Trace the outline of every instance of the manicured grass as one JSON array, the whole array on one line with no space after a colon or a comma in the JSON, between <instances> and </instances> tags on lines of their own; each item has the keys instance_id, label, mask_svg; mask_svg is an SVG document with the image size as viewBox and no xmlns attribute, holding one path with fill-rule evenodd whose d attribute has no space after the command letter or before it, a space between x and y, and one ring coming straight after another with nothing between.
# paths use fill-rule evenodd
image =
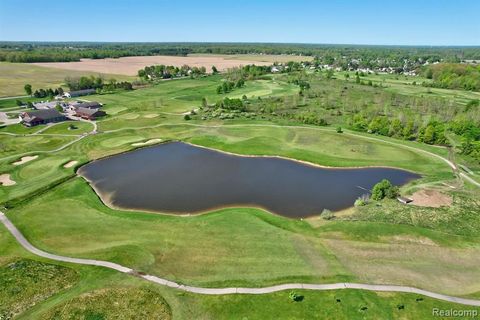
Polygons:
<instances>
[{"instance_id":1,"label":"manicured grass","mask_svg":"<svg viewBox=\"0 0 480 320\"><path fill-rule=\"evenodd\" d=\"M35 262L38 258L26 254L4 228L0 225L0 245L4 250L1 257L13 262L22 257L31 257L30 263L38 267L46 265L47 269L76 270L78 279L71 287L56 294L47 299L47 289L52 286L34 286L30 290L41 290L35 304L18 315L17 319L47 319L56 314L61 319L66 319L73 314L80 316L102 316L106 319L115 318L133 312L148 314L160 310L160 315L171 316L175 319L243 319L247 318L258 319L290 319L294 318L343 319L433 319L432 308L461 310L466 308L474 310L479 308L468 307L410 294L379 293L357 290L340 290L321 292L302 290L294 290L304 298L301 302L292 302L288 296L291 291L286 291L263 295L239 295L207 296L181 292L147 283L137 278L94 267L59 264L55 262ZM14 272L15 279L29 280ZM38 276L45 273L42 268L40 273L36 272L32 275ZM128 305L128 310L122 311Z\"/></svg>"},{"instance_id":2,"label":"manicured grass","mask_svg":"<svg viewBox=\"0 0 480 320\"><path fill-rule=\"evenodd\" d=\"M43 131L42 134L64 134L79 135L85 133L87 133L93 130L93 126L91 123L79 121L67 121L65 122L56 124ZM70 130L70 126L74 126L74 128Z\"/></svg>"},{"instance_id":3,"label":"manicured grass","mask_svg":"<svg viewBox=\"0 0 480 320\"><path fill-rule=\"evenodd\" d=\"M318 292L303 290L294 290L298 294L304 298L299 302L292 302L289 298L289 291L275 293L273 294L252 296L246 295L216 296L202 296L198 304L203 311L192 314L193 318L240 319L343 319L347 320L356 319L433 319L432 310L436 308L441 309L448 309L452 306L447 303L442 303L434 300L407 294L394 294L369 292L349 290L339 291ZM476 310L480 308L460 306L454 306L453 309L457 310L468 309ZM184 297L191 304L195 301L192 297Z\"/></svg>"},{"instance_id":4,"label":"manicured grass","mask_svg":"<svg viewBox=\"0 0 480 320\"><path fill-rule=\"evenodd\" d=\"M38 66L26 63L16 63L0 62L0 97L5 96L10 96L25 95L24 88L25 83L31 84L34 90L42 88L57 88L60 86L64 86L64 79L67 77L73 77L88 76L92 75L96 76L100 75L107 79L114 78L118 81L130 81L135 78L122 75L101 74L92 72L82 72L78 71L57 69Z\"/></svg>"},{"instance_id":5,"label":"manicured grass","mask_svg":"<svg viewBox=\"0 0 480 320\"><path fill-rule=\"evenodd\" d=\"M181 140L234 153L256 155L278 155L334 167L363 166L392 166L421 173L423 178L403 188L404 192L426 184L435 184L454 179L451 170L439 159L401 146L410 146L448 157L446 149L367 134L346 132L338 135L332 128L314 127L278 127L266 120L184 120L182 113L199 107L204 96L211 105L225 96L214 93L222 77L214 77L165 81L145 89L105 95L94 95L87 98L104 103L108 116L98 122L100 133L88 136L65 149L54 153L47 153L75 139L74 135L90 131L92 124L75 122L77 130L68 130L68 123L55 125L45 130L43 134L66 134L72 137L42 135L22 136L0 135L1 156L0 173L9 173L17 185L0 188L0 203L14 204L6 213L33 244L47 251L65 255L114 261L136 269L183 283L204 286L259 286L290 282L311 282L322 283L344 281L409 285L447 294L475 296L480 292L480 269L477 204L478 190L468 189L456 192L453 208L429 209L403 206L393 201L374 203L328 221L320 219L290 220L256 209L235 208L215 211L201 216L179 217L113 210L103 205L83 179L73 178L74 168L63 168L64 164L74 159L80 163L133 149L133 143L150 139ZM21 315L26 319L35 319L56 314L65 308L86 317L87 311L80 306L88 303L94 315L117 315L120 309L108 308L112 301L104 292L110 292L121 301L130 292L142 297L138 290L148 289L164 297L171 309L173 317L177 319L250 317L255 318L299 318L312 317L327 318L335 314L340 318L428 318L432 306L457 307L430 299L419 302L411 295L369 293L361 291L298 292L306 297L299 303L289 302L287 292L261 296L229 296L211 297L182 293L148 284L138 279L99 268L70 265L81 277L77 285L38 304ZM298 87L281 80L248 81L244 88L233 91L226 96L255 98L298 93ZM0 262L31 256L19 249L0 227ZM43 151L36 160L17 167L10 164L25 153L34 154ZM29 135L43 128L26 129L20 126L10 126L0 131ZM91 303L87 292L99 298ZM398 309L397 304L404 304L405 309Z\"/></svg>"},{"instance_id":6,"label":"manicured grass","mask_svg":"<svg viewBox=\"0 0 480 320\"><path fill-rule=\"evenodd\" d=\"M306 221L290 220L254 209L227 209L189 218L119 211L110 209L104 206L80 177L57 187L54 191L38 197L25 205L8 211L8 215L33 243L43 249L65 255L103 259L116 262L183 283L205 286L220 286L233 285L256 286L287 282L311 282L364 281L370 283L378 283L381 274L381 282L416 286L435 291L460 295L469 294L480 291L479 284L470 280L480 277L478 247L470 247L472 238L450 235L452 242L438 240L445 236L433 230L426 232L414 227L402 227L398 232L394 227L385 229L379 238L372 238L361 241L348 239L348 226L355 222L335 222L337 227L335 232L313 227ZM343 232L338 226L342 223L346 226ZM373 231L376 227L376 222L370 222Z\"/></svg>"}]
</instances>

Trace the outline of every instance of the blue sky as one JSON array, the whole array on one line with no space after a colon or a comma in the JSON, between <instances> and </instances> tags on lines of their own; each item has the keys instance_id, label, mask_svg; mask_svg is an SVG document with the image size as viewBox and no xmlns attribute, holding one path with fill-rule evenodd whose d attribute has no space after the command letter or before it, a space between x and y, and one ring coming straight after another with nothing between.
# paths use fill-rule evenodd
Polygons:
<instances>
[{"instance_id":1,"label":"blue sky","mask_svg":"<svg viewBox=\"0 0 480 320\"><path fill-rule=\"evenodd\" d=\"M400 1L386 0L343 0L317 1L297 0L293 1L279 0L198 1L128 0L37 1L31 0L0 0L0 40L19 41L23 40L44 41L147 41L157 42L186 41L192 42L259 42L314 43L378 44L401 45L480 45L480 0L404 0Z\"/></svg>"}]
</instances>

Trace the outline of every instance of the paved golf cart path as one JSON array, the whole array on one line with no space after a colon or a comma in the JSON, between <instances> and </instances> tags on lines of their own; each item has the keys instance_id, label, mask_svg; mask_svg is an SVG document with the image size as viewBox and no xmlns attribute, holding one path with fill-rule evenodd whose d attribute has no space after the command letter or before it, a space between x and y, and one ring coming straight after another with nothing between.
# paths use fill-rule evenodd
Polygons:
<instances>
[{"instance_id":1,"label":"paved golf cart path","mask_svg":"<svg viewBox=\"0 0 480 320\"><path fill-rule=\"evenodd\" d=\"M115 263L98 260L67 257L49 253L34 247L2 212L0 212L0 220L3 224L21 245L28 251L38 256L53 260L71 263L104 267L115 270L120 272L137 276L154 283L176 289L199 294L217 295L226 294L263 294L292 289L325 290L352 289L359 289L373 291L381 291L411 293L425 296L449 302L472 306L480 306L480 300L468 299L450 296L432 292L412 287L392 285L378 285L351 283L313 284L294 283L258 288L243 288L239 287L215 288L206 288L189 286L170 281L153 275L147 275L130 268Z\"/></svg>"}]
</instances>

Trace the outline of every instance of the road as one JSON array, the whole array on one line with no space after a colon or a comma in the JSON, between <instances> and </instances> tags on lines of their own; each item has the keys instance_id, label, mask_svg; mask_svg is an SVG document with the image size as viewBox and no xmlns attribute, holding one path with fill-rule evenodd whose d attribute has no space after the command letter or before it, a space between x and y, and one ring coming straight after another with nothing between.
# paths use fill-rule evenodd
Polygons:
<instances>
[{"instance_id":1,"label":"road","mask_svg":"<svg viewBox=\"0 0 480 320\"><path fill-rule=\"evenodd\" d=\"M234 294L266 294L274 292L295 289L320 290L318 291L348 289L356 289L372 291L411 293L429 297L449 302L471 306L476 306L480 307L480 300L462 298L445 295L429 291L407 286L391 285L379 285L351 283L315 284L294 283L258 288L231 287L223 288L206 288L183 285L169 280L152 275L148 275L130 268L112 262L97 260L67 257L49 253L34 247L12 223L3 212L0 212L0 221L14 237L20 245L28 251L35 255L49 259L59 261L70 263L103 267L142 278L153 283L188 292L199 294L213 295Z\"/></svg>"}]
</instances>

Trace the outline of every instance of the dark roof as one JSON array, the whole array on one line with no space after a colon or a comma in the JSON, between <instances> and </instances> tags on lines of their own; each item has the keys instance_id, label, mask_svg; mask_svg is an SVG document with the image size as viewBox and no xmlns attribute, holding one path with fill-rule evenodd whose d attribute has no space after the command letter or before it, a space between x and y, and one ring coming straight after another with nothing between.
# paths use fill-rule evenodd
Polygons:
<instances>
[{"instance_id":1,"label":"dark roof","mask_svg":"<svg viewBox=\"0 0 480 320\"><path fill-rule=\"evenodd\" d=\"M63 115L59 113L56 109L41 109L43 110L29 111L24 112L25 115L32 119L35 118L41 119L47 121L51 119L59 118L60 117L64 117Z\"/></svg>"},{"instance_id":2,"label":"dark roof","mask_svg":"<svg viewBox=\"0 0 480 320\"><path fill-rule=\"evenodd\" d=\"M85 95L87 94L94 93L97 91L94 89L82 89L84 90L71 91L68 93L72 96L73 95Z\"/></svg>"},{"instance_id":3,"label":"dark roof","mask_svg":"<svg viewBox=\"0 0 480 320\"><path fill-rule=\"evenodd\" d=\"M99 103L94 101L92 102L85 102L73 105L73 107L79 109L77 108L81 108L98 109L102 107L103 106Z\"/></svg>"},{"instance_id":4,"label":"dark roof","mask_svg":"<svg viewBox=\"0 0 480 320\"><path fill-rule=\"evenodd\" d=\"M76 112L84 115L88 115L91 116L96 114L99 110L95 108L88 108L78 107L76 110Z\"/></svg>"}]
</instances>

